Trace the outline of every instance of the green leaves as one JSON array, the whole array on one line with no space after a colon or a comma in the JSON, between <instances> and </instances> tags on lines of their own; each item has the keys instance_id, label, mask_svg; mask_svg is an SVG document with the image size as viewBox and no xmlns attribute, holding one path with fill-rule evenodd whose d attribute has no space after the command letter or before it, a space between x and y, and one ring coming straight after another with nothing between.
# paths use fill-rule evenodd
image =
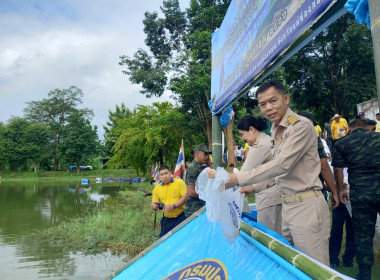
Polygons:
<instances>
[{"instance_id":1,"label":"green leaves","mask_svg":"<svg viewBox=\"0 0 380 280\"><path fill-rule=\"evenodd\" d=\"M163 0L161 8L163 17L159 19L158 12L145 12L144 31L146 35L145 43L149 49L149 53L141 48L131 57L121 56L120 65L128 67L122 72L128 75L131 82L142 85L140 93L148 97L161 96L166 89L172 91L173 97L181 107L181 111L189 115L190 121L196 121L203 129L211 145L211 113L208 107L208 102L210 98L211 70L211 34L221 23L227 10L230 1L190 0L190 6L185 12L180 9L178 0Z\"/></svg>"},{"instance_id":2,"label":"green leaves","mask_svg":"<svg viewBox=\"0 0 380 280\"><path fill-rule=\"evenodd\" d=\"M8 125L0 126L0 166L7 166L12 170L20 170L29 163L37 164L41 162L47 155L49 139L49 130L47 126L43 124L35 124L30 122L23 118L14 118L9 121Z\"/></svg>"},{"instance_id":3,"label":"green leaves","mask_svg":"<svg viewBox=\"0 0 380 280\"><path fill-rule=\"evenodd\" d=\"M178 150L182 139L186 137L186 127L185 116L169 102L155 103L151 106L147 106L139 105L134 111L129 118L120 120L115 128L115 133L121 133L113 149L114 154L107 163L108 166L117 168L123 165L131 165L136 171L145 173L147 168L147 164L153 162L157 162L161 160L159 156L160 152L163 156L163 161L170 165L175 164L178 154Z\"/></svg>"},{"instance_id":4,"label":"green leaves","mask_svg":"<svg viewBox=\"0 0 380 280\"><path fill-rule=\"evenodd\" d=\"M375 97L376 88L375 73L370 30L366 26L355 23L353 16L347 14L332 24L301 50L284 64L287 80L291 86L292 102L299 110L311 110L315 113L314 117L321 122L328 121L334 113L338 113L349 119L356 115L356 104L360 103Z\"/></svg>"},{"instance_id":5,"label":"green leaves","mask_svg":"<svg viewBox=\"0 0 380 280\"><path fill-rule=\"evenodd\" d=\"M59 150L61 158L65 160L66 163L78 166L81 165L86 165L89 160L91 156L95 156L97 153L99 144L96 127L92 127L89 120L85 118L85 114L81 112L76 112L69 116L67 125L65 125L62 131L62 141L59 146ZM79 171L78 167L77 169L78 173Z\"/></svg>"}]
</instances>

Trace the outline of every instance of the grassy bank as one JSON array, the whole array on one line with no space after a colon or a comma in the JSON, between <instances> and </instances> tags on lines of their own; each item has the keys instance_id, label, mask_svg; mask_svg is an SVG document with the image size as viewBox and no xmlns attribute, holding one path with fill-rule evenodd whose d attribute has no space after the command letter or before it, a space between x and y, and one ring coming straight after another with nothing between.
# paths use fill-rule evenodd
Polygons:
<instances>
[{"instance_id":1,"label":"grassy bank","mask_svg":"<svg viewBox=\"0 0 380 280\"><path fill-rule=\"evenodd\" d=\"M12 171L6 171L0 172L0 180L6 181L17 180L54 180L58 179L63 180L79 180L83 178L92 179L99 177L103 178L110 177L118 178L123 177L127 177L136 176L136 172L132 169L118 169L116 170L103 169L99 170L84 170L79 172L79 174L75 171L37 171L39 172L25 171L20 172ZM149 177L146 174L141 177Z\"/></svg>"},{"instance_id":2,"label":"grassy bank","mask_svg":"<svg viewBox=\"0 0 380 280\"><path fill-rule=\"evenodd\" d=\"M89 254L98 253L108 249L115 253L127 253L128 258L133 257L158 239L159 230L159 218L162 217L162 213L158 211L156 230L153 231L154 212L150 208L151 196L144 196L140 189L150 192L153 188L149 183L143 183L136 185L130 185L129 189L121 192L115 197L111 197L102 203L97 211L92 215L74 219L69 222L63 223L56 227L50 228L42 233L42 237L46 239L53 246L58 246L62 247L66 250L75 252L80 251Z\"/></svg>"}]
</instances>

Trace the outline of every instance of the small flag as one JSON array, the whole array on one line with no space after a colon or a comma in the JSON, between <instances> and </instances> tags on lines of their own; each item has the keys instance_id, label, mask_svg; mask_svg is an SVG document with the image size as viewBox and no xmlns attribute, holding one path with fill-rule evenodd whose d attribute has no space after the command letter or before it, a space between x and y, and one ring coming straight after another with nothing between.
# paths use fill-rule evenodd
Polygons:
<instances>
[{"instance_id":1,"label":"small flag","mask_svg":"<svg viewBox=\"0 0 380 280\"><path fill-rule=\"evenodd\" d=\"M156 162L155 172L154 170L154 175L155 185L157 185L159 181L159 173L158 168L159 170L158 165Z\"/></svg>"},{"instance_id":2,"label":"small flag","mask_svg":"<svg viewBox=\"0 0 380 280\"><path fill-rule=\"evenodd\" d=\"M183 178L183 173L185 165L184 149L183 146L183 140L182 140L176 165L175 170L173 174L173 178Z\"/></svg>"}]
</instances>

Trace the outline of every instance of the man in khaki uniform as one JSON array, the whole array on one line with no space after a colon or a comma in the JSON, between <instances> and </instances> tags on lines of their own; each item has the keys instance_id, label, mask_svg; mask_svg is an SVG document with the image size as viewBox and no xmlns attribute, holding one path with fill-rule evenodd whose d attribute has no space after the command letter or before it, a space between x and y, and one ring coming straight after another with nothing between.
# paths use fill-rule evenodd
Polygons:
<instances>
[{"instance_id":1,"label":"man in khaki uniform","mask_svg":"<svg viewBox=\"0 0 380 280\"><path fill-rule=\"evenodd\" d=\"M288 106L290 99L282 84L278 82L268 82L261 86L256 93L259 107L265 118L273 122L271 132L275 148L273 160L248 171L230 174L230 181L226 186L238 184L242 186L259 183L274 177L282 198L282 234L298 249L317 260L329 266L329 240L330 218L328 206L321 192L322 186L318 176L320 172L320 162L317 147L317 136L314 128L310 121L294 113ZM208 170L209 177L215 177L215 170Z\"/></svg>"}]
</instances>

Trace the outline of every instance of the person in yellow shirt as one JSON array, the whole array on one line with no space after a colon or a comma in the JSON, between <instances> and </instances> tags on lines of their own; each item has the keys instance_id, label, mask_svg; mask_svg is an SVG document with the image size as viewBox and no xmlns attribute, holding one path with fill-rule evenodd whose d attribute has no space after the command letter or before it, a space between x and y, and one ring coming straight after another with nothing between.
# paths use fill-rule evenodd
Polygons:
<instances>
[{"instance_id":1,"label":"person in yellow shirt","mask_svg":"<svg viewBox=\"0 0 380 280\"><path fill-rule=\"evenodd\" d=\"M244 163L246 159L248 154L249 148L250 147L248 143L246 142L244 146Z\"/></svg>"},{"instance_id":2,"label":"person in yellow shirt","mask_svg":"<svg viewBox=\"0 0 380 280\"><path fill-rule=\"evenodd\" d=\"M377 113L376 116L376 122L377 124L376 125L375 132L379 132L380 134L380 113Z\"/></svg>"},{"instance_id":3,"label":"person in yellow shirt","mask_svg":"<svg viewBox=\"0 0 380 280\"><path fill-rule=\"evenodd\" d=\"M185 205L187 198L187 189L186 185L183 180L179 179L173 179L172 174L168 167L164 165L159 168L159 178L161 183L156 186L153 190L151 207L154 211L161 210L164 212L163 217L161 221L161 227L160 238L187 218L184 213Z\"/></svg>"},{"instance_id":4,"label":"person in yellow shirt","mask_svg":"<svg viewBox=\"0 0 380 280\"><path fill-rule=\"evenodd\" d=\"M348 130L347 121L340 116L339 114L335 114L332 119L333 120L331 125L332 143L332 153L333 153L335 142L336 144L336 141L342 138L347 135Z\"/></svg>"},{"instance_id":5,"label":"person in yellow shirt","mask_svg":"<svg viewBox=\"0 0 380 280\"><path fill-rule=\"evenodd\" d=\"M320 124L315 124L315 126L314 127L318 136L318 137L322 138L322 130L320 126L318 125Z\"/></svg>"}]
</instances>

